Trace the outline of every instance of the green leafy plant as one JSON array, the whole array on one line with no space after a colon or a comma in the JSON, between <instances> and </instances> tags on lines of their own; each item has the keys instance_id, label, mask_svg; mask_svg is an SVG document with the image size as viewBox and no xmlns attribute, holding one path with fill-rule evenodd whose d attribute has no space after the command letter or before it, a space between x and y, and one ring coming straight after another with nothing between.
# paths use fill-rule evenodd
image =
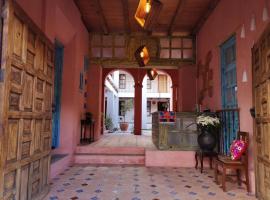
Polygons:
<instances>
[{"instance_id":1,"label":"green leafy plant","mask_svg":"<svg viewBox=\"0 0 270 200\"><path fill-rule=\"evenodd\" d=\"M105 121L104 119L105 127L107 130L112 130L113 129L113 125L112 118L109 116L105 116Z\"/></svg>"},{"instance_id":2,"label":"green leafy plant","mask_svg":"<svg viewBox=\"0 0 270 200\"><path fill-rule=\"evenodd\" d=\"M126 100L121 110L121 112L123 113L124 123L125 121L125 117L126 113L132 109L134 105L133 103L133 99L129 99L127 100Z\"/></svg>"}]
</instances>

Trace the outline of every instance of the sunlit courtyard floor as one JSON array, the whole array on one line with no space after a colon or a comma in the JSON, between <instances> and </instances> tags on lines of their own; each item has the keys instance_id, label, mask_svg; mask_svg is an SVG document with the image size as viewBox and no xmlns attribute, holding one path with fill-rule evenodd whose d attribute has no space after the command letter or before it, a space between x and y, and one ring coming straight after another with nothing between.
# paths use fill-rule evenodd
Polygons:
<instances>
[{"instance_id":1,"label":"sunlit courtyard floor","mask_svg":"<svg viewBox=\"0 0 270 200\"><path fill-rule=\"evenodd\" d=\"M247 194L245 189L236 185L228 184L228 192L223 192L221 188L213 182L213 171L206 170L202 175L199 171L192 168L157 168L137 167L129 166L125 167L121 166L72 166L51 181L51 191L45 199L52 200L67 200L69 199L74 200L78 199L87 200L255 200L255 196Z\"/></svg>"},{"instance_id":2,"label":"sunlit courtyard floor","mask_svg":"<svg viewBox=\"0 0 270 200\"><path fill-rule=\"evenodd\" d=\"M151 132L152 131L143 131L142 135L140 136L131 134L130 132L122 132L118 131L120 132L108 133L106 133L97 141L89 145L89 146L96 147L143 147L147 149L156 149L152 141Z\"/></svg>"}]
</instances>

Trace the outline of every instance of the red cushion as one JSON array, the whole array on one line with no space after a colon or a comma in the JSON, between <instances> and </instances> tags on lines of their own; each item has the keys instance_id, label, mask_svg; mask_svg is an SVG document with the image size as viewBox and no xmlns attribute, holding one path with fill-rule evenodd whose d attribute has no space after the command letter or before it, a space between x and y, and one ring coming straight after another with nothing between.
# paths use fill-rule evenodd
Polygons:
<instances>
[{"instance_id":1,"label":"red cushion","mask_svg":"<svg viewBox=\"0 0 270 200\"><path fill-rule=\"evenodd\" d=\"M234 140L231 145L230 148L231 158L232 160L236 160L240 159L244 152L246 151L247 147L247 143L245 141L241 140Z\"/></svg>"}]
</instances>

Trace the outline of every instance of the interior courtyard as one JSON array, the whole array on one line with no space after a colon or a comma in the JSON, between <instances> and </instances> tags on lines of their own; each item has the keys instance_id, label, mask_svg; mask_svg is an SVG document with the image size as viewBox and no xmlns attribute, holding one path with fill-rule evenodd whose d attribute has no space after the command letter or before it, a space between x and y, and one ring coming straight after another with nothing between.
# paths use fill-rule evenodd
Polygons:
<instances>
[{"instance_id":1,"label":"interior courtyard","mask_svg":"<svg viewBox=\"0 0 270 200\"><path fill-rule=\"evenodd\" d=\"M0 84L0 200L141 200L256 200L270 200L270 11L270 0L65 0L0 0L0 44L1 49Z\"/></svg>"}]
</instances>

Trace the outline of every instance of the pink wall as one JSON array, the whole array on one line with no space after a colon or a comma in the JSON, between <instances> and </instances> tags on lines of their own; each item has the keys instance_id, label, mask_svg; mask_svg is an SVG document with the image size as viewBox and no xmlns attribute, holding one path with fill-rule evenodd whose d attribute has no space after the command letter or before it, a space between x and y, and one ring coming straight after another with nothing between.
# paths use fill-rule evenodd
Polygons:
<instances>
[{"instance_id":1,"label":"pink wall","mask_svg":"<svg viewBox=\"0 0 270 200\"><path fill-rule=\"evenodd\" d=\"M196 99L196 67L191 65L187 66L185 66L181 67L178 71L179 78L178 89L178 110L186 112L187 111L195 111Z\"/></svg>"},{"instance_id":2,"label":"pink wall","mask_svg":"<svg viewBox=\"0 0 270 200\"><path fill-rule=\"evenodd\" d=\"M102 114L103 98L103 84L104 84L102 76L102 67L98 65L91 65L89 70L88 73L88 81L87 94L88 92L87 101L87 110L93 114L93 118L95 121L95 131L94 136L95 140L98 140L100 136L101 130L101 120L103 116Z\"/></svg>"},{"instance_id":3,"label":"pink wall","mask_svg":"<svg viewBox=\"0 0 270 200\"><path fill-rule=\"evenodd\" d=\"M80 13L73 1L67 0L37 0L29 2L29 0L16 0L26 12L54 44L55 39L59 40L64 46L64 60L63 69L62 92L61 108L60 147L53 152L56 153L69 153L69 160L72 161L75 148L79 141L80 127L80 120L81 116L84 111L83 105L84 101L84 93L79 91L79 73L83 70L84 62L84 56L88 54L89 37L88 32L82 22ZM66 164L63 164L62 168L64 168Z\"/></svg>"},{"instance_id":4,"label":"pink wall","mask_svg":"<svg viewBox=\"0 0 270 200\"><path fill-rule=\"evenodd\" d=\"M249 113L249 110L252 106L252 60L251 49L254 43L257 40L269 21L264 22L262 19L263 8L267 5L265 0L222 0L207 21L199 33L197 39L198 61L201 60L203 64L208 51L211 50L213 54L213 58L210 64L210 68L212 68L214 72L214 90L212 98L206 97L203 102L203 108L208 107L214 110L221 108L220 65L220 53L219 46L231 36L234 34L236 35L236 53L237 67L238 103L240 110L240 126L242 131L248 131L251 138L253 134L253 121ZM252 180L252 189L255 191L254 170L253 144L251 140L250 149L250 162L249 169ZM251 32L250 27L252 15L254 15L256 20L256 30ZM242 82L242 77L244 69L245 71L246 69L248 82ZM240 38L241 28L244 23L245 29L245 38ZM198 82L198 93L202 86L201 83L201 78Z\"/></svg>"}]
</instances>

